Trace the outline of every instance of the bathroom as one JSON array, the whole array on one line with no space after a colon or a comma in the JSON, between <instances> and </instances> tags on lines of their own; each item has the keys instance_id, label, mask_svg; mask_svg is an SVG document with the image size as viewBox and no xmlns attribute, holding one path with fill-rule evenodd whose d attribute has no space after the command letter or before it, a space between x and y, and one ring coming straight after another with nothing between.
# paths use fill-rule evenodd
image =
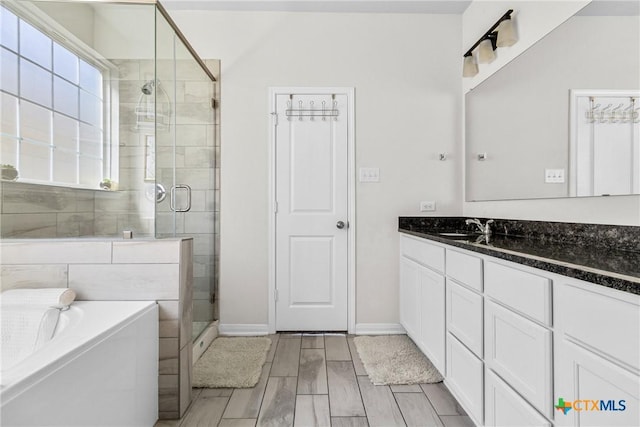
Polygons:
<instances>
[{"instance_id":1,"label":"bathroom","mask_svg":"<svg viewBox=\"0 0 640 427\"><path fill-rule=\"evenodd\" d=\"M269 87L355 87L355 139L351 162L353 203L348 218L352 240L350 319L346 329L352 334L401 332L398 283L398 216L450 216L640 226L640 195L602 197L514 198L471 201L465 192L466 167L471 155L465 151L464 107L466 94L590 2L517 2L454 2L439 9L435 2L416 2L415 9L386 2L329 8L319 2L307 2L297 10L282 10L280 2L267 2L258 10L229 9L228 3L215 1L167 1L164 6L186 39L209 67L219 86L203 75L211 94L195 88L189 95L217 99L209 124L200 122L183 131L200 134L210 153L210 164L203 168L186 163L201 156L187 153L197 149L178 145L195 137L179 137L155 128L157 168L176 162L176 176L180 167L207 169L206 186L162 176L165 191L183 182L192 187L192 203L204 203L200 217L192 220L193 227L205 226L203 263L193 267L207 284L219 269L220 288L201 289L202 306L211 308L202 322L217 320L221 334L272 334L271 192L269 184L271 173ZM2 239L98 236L122 240L122 231L133 231L133 238L191 236L193 231L167 204L150 204L145 187L126 188L125 174L146 174L144 132L135 130L135 109L145 84L151 78L140 61L137 73L119 112L122 124L128 120L126 134L121 131L117 191L36 188L32 197L20 182L2 184ZM461 78L463 53L509 8L515 8L520 41L508 48L498 48L495 62L481 65L476 77ZM116 31L110 51L99 52L108 60L157 59L175 55L171 44L153 51L153 20L138 19L131 13L101 23L117 28L135 28L150 37L140 42L147 55L128 52L135 45L126 42L126 32ZM378 182L355 182L360 168L379 169ZM155 70L170 100L178 77L165 77ZM598 89L638 89L638 85L618 88L614 79L592 86ZM420 201L435 201L435 211L420 212ZM220 297L219 306L206 304L212 294ZM161 139L166 138L166 159L161 159ZM87 26L77 29L78 38L93 30ZM15 193L34 200L25 205ZM50 270L40 270L44 276L54 276ZM46 200L53 192L57 196L53 202ZM542 70L551 65L535 63Z\"/></svg>"}]
</instances>

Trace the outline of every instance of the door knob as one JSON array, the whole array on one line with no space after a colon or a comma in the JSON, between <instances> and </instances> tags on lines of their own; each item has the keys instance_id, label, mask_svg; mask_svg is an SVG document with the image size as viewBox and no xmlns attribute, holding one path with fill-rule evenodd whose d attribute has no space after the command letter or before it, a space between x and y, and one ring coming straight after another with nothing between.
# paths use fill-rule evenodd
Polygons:
<instances>
[{"instance_id":1,"label":"door knob","mask_svg":"<svg viewBox=\"0 0 640 427\"><path fill-rule=\"evenodd\" d=\"M339 229L343 229L345 227L345 223L343 221L339 221L336 223L336 227Z\"/></svg>"}]
</instances>

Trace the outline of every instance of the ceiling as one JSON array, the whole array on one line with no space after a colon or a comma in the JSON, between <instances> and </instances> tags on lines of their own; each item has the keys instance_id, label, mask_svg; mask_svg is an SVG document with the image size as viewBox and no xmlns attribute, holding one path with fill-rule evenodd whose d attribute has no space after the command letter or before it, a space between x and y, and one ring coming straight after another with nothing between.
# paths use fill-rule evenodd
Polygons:
<instances>
[{"instance_id":1,"label":"ceiling","mask_svg":"<svg viewBox=\"0 0 640 427\"><path fill-rule=\"evenodd\" d=\"M462 14L472 0L165 0L160 2L168 9L175 10L215 10L238 11L278 11L301 12L328 12L351 13L412 13L435 14Z\"/></svg>"},{"instance_id":2,"label":"ceiling","mask_svg":"<svg viewBox=\"0 0 640 427\"><path fill-rule=\"evenodd\" d=\"M233 11L272 11L295 12L364 13L410 13L433 14L454 14L461 15L473 0L165 0L160 2L169 10L210 10ZM640 15L640 0L594 0L577 15L617 16Z\"/></svg>"},{"instance_id":3,"label":"ceiling","mask_svg":"<svg viewBox=\"0 0 640 427\"><path fill-rule=\"evenodd\" d=\"M577 13L577 15L586 16L636 16L640 15L640 0L594 0Z\"/></svg>"}]
</instances>

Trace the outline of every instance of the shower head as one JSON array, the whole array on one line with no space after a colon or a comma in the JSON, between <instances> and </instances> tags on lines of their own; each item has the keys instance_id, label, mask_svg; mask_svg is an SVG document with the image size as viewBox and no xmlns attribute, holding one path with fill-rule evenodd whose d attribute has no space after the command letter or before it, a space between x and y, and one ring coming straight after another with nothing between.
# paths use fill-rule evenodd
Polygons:
<instances>
[{"instance_id":1,"label":"shower head","mask_svg":"<svg viewBox=\"0 0 640 427\"><path fill-rule=\"evenodd\" d=\"M155 84L153 80L149 80L151 81L148 81L143 85L141 89L142 93L146 95L150 95L153 93L153 89Z\"/></svg>"}]
</instances>

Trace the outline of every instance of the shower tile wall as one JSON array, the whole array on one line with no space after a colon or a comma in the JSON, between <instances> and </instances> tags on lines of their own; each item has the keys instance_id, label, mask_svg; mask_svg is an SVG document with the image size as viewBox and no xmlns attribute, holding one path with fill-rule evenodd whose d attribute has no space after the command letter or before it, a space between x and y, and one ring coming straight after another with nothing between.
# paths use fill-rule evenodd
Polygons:
<instances>
[{"instance_id":1,"label":"shower tile wall","mask_svg":"<svg viewBox=\"0 0 640 427\"><path fill-rule=\"evenodd\" d=\"M0 182L0 238L38 238L94 236L120 236L123 230L134 230L134 237L154 237L154 224L159 237L173 236L173 219L169 209L169 198L156 206L153 198L155 181L145 179L145 160L149 139L154 129L136 129L135 109L143 84L154 77L154 62L150 60L110 59L119 71L118 78L110 81L119 94L118 120L120 129L113 141L119 145L119 166L118 191L87 190L12 182ZM219 236L219 204L220 148L219 107L212 116L210 98L220 99L219 79L214 85L202 81L202 72L194 66L194 61L176 61L176 70L181 79L176 82L176 132L178 136L175 149L176 183L187 182L192 188L192 208L186 221L184 213L176 216L176 237L194 237L194 322L206 322L218 318L218 304L210 305L210 293L218 294ZM155 139L158 182L173 183L173 146L172 133L159 131ZM173 61L158 61L158 75L161 83L163 69L172 75L165 80L173 79ZM220 74L220 60L207 60L206 64L217 79ZM173 87L164 89L173 96ZM157 208L157 224L154 213Z\"/></svg>"}]
</instances>

